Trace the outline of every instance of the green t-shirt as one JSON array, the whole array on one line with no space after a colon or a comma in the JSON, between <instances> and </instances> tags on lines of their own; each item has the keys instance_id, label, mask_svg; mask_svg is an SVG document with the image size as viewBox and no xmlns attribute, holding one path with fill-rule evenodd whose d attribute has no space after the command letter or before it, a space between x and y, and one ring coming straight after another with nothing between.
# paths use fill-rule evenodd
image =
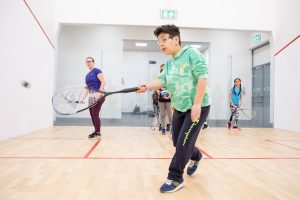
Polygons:
<instances>
[{"instance_id":1,"label":"green t-shirt","mask_svg":"<svg viewBox=\"0 0 300 200\"><path fill-rule=\"evenodd\" d=\"M175 109L179 111L184 112L191 109L194 102L194 98L196 91L198 80L204 78L208 78L208 69L203 56L198 50L190 46L185 46L173 57L168 60L165 65L163 71L158 78L161 82L168 90L171 96L172 103ZM205 94L202 103L202 107L210 105L210 98L208 94L208 85L207 83Z\"/></svg>"}]
</instances>

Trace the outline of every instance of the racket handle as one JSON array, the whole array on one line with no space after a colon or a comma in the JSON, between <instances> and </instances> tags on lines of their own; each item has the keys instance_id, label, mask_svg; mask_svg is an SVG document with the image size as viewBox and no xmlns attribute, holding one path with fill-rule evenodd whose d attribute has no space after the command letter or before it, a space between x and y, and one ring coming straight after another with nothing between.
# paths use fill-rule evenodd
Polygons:
<instances>
[{"instance_id":1,"label":"racket handle","mask_svg":"<svg viewBox=\"0 0 300 200\"><path fill-rule=\"evenodd\" d=\"M121 90L122 93L126 93L139 91L137 90L140 88L136 87L132 87L134 88L129 88Z\"/></svg>"}]
</instances>

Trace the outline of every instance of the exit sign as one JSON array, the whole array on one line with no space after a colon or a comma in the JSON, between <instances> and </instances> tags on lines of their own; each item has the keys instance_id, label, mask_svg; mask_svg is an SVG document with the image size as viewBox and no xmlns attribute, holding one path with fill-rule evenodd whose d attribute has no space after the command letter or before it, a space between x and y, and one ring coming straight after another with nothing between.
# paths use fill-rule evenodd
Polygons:
<instances>
[{"instance_id":1,"label":"exit sign","mask_svg":"<svg viewBox=\"0 0 300 200\"><path fill-rule=\"evenodd\" d=\"M175 10L169 10L163 9L165 10L160 10L160 17L163 19L176 19L177 17L177 11Z\"/></svg>"},{"instance_id":2,"label":"exit sign","mask_svg":"<svg viewBox=\"0 0 300 200\"><path fill-rule=\"evenodd\" d=\"M261 41L261 34L255 34L253 37L253 42L256 43L260 43Z\"/></svg>"}]
</instances>

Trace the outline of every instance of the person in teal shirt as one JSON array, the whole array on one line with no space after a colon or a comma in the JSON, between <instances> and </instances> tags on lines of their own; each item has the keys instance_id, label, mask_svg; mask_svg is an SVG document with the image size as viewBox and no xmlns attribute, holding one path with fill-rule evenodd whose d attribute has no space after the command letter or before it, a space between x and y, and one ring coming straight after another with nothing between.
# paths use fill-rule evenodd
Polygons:
<instances>
[{"instance_id":1,"label":"person in teal shirt","mask_svg":"<svg viewBox=\"0 0 300 200\"><path fill-rule=\"evenodd\" d=\"M187 174L192 175L196 170L199 162L203 157L202 153L195 147L196 140L203 124L206 120L210 107L210 98L208 92L208 87L207 83L208 75L208 69L203 56L198 50L190 46L181 47L181 41L179 28L174 25L163 25L156 28L154 33L157 38L160 49L164 54L172 56L166 61L164 69L157 79L149 83L139 86L139 94L148 90L154 90L166 88L172 97L171 101L174 107L172 123L173 131L172 140L176 150L169 167L169 171L167 179L164 184L160 187L160 192L174 192L181 188L185 185L183 177L184 170L187 163L191 158L191 162L187 169Z\"/></svg>"},{"instance_id":2,"label":"person in teal shirt","mask_svg":"<svg viewBox=\"0 0 300 200\"><path fill-rule=\"evenodd\" d=\"M230 93L229 97L230 99L230 105L231 113L230 118L227 124L227 128L230 130L233 117L234 117L234 120L233 129L239 129L237 123L238 123L239 109L241 107L242 101L241 79L239 78L235 78L234 81L234 85L231 90Z\"/></svg>"}]
</instances>

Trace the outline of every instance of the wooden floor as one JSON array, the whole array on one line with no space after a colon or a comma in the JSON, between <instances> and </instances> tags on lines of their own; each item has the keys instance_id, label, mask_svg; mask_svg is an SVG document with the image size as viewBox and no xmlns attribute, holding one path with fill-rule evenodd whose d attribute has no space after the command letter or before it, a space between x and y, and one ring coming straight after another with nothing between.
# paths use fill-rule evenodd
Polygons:
<instances>
[{"instance_id":1,"label":"wooden floor","mask_svg":"<svg viewBox=\"0 0 300 200\"><path fill-rule=\"evenodd\" d=\"M166 194L160 194L159 188L166 178L170 161L174 151L169 136L164 136L149 128L129 127L103 127L103 135L102 140L87 140L87 134L91 131L91 127L67 127L53 127L33 133L0 142L0 200L12 199L23 200L89 200L133 199L144 200L182 200L197 199L236 200L279 199L300 200L300 133L291 132L273 129L244 129L240 131L230 131L224 128L210 128L202 132L197 141L197 146L204 154L206 159L201 162L197 172L191 177L184 175L186 186L177 192Z\"/></svg>"}]
</instances>

